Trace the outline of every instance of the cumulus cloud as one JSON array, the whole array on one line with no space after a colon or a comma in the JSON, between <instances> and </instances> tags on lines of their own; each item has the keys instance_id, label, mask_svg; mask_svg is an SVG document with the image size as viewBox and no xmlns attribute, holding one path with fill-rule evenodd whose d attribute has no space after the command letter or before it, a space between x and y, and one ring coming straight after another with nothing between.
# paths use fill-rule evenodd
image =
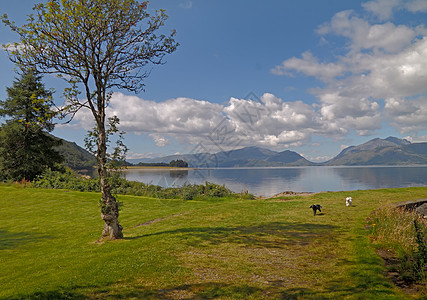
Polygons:
<instances>
[{"instance_id":1,"label":"cumulus cloud","mask_svg":"<svg viewBox=\"0 0 427 300\"><path fill-rule=\"evenodd\" d=\"M413 13L420 12L427 12L427 0L373 0L362 4L362 7L367 11L378 17L381 21L387 20L392 18L395 11L402 10L406 10Z\"/></svg>"},{"instance_id":2,"label":"cumulus cloud","mask_svg":"<svg viewBox=\"0 0 427 300\"><path fill-rule=\"evenodd\" d=\"M411 142L412 143L418 143L427 142L427 135L423 135L425 136L408 136L403 138Z\"/></svg>"},{"instance_id":3,"label":"cumulus cloud","mask_svg":"<svg viewBox=\"0 0 427 300\"><path fill-rule=\"evenodd\" d=\"M163 147L169 144L169 139L159 134L151 133L153 134L149 134L149 135L154 141L157 146L162 147Z\"/></svg>"},{"instance_id":4,"label":"cumulus cloud","mask_svg":"<svg viewBox=\"0 0 427 300\"><path fill-rule=\"evenodd\" d=\"M367 99L354 99L335 93L324 93L321 97L324 106L306 104L301 101L286 102L270 93L263 94L258 100L231 98L223 105L187 98L176 98L161 102L145 100L135 96L130 96L119 93L113 93L107 112L108 116L117 115L120 119L120 129L128 132L132 132L138 135L146 134L153 139L157 146L167 146L171 137L184 144L195 145L202 143L206 146L215 146L220 150L226 150L239 147L256 145L277 148L300 146L310 141L313 135L327 136L336 138L347 134L349 129L356 130L359 134L364 135L379 127L378 103ZM81 111L75 118L83 128L89 129L93 127L93 122L89 111Z\"/></svg>"},{"instance_id":5,"label":"cumulus cloud","mask_svg":"<svg viewBox=\"0 0 427 300\"><path fill-rule=\"evenodd\" d=\"M323 120L321 113L315 106L304 103L300 101L286 102L272 94L266 93L257 100L232 98L223 105L187 98L176 98L161 102L145 100L135 96L130 96L119 93L113 93L107 112L108 116L117 115L120 119L120 129L140 135L145 134L152 138L158 147L168 145L170 137L184 144L195 145L202 143L211 150L216 151L211 147L215 146L220 150L225 150L252 145L267 146L272 148L298 146L310 141L312 134L326 135L339 133L341 128L335 128L329 120ZM86 110L78 113L75 118L81 126L87 129L92 128L93 124L90 112Z\"/></svg>"},{"instance_id":6,"label":"cumulus cloud","mask_svg":"<svg viewBox=\"0 0 427 300\"><path fill-rule=\"evenodd\" d=\"M348 45L351 49L351 54L363 50L384 51L393 53L399 51L404 47L409 44L419 31L419 28L413 29L403 25L395 25L389 22L381 24L371 24L367 21L356 16L352 9L335 14L330 22L322 25L317 29L317 32L322 35L331 34L342 36L349 39L349 43Z\"/></svg>"},{"instance_id":7,"label":"cumulus cloud","mask_svg":"<svg viewBox=\"0 0 427 300\"><path fill-rule=\"evenodd\" d=\"M384 120L390 125L395 127L402 133L414 133L427 129L426 117L427 113L427 32L423 24L412 27L385 22L374 24L356 15L353 10L338 12L330 21L318 27L316 31L324 41L330 36L345 37L347 41L344 55L331 57L328 61L318 62L321 60L309 52L302 53L301 58L290 57L270 71L274 74L292 76L298 72L313 77L323 82L324 86L314 88L310 91L318 98L319 114L323 121L327 121L328 128L322 127L322 133L346 134L350 130L354 130L360 135L369 135L380 129ZM390 18L396 9L417 12L426 12L427 1L376 0L364 3L363 7L383 20Z\"/></svg>"},{"instance_id":8,"label":"cumulus cloud","mask_svg":"<svg viewBox=\"0 0 427 300\"><path fill-rule=\"evenodd\" d=\"M253 145L255 144L273 147L281 145L290 146L297 146L309 140L314 129L321 127L320 120L318 116L311 105L307 105L300 101L292 102L285 102L272 94L266 93L260 98L260 102L250 100L231 98L224 108L224 112L231 127L235 129L235 133L243 140L245 145Z\"/></svg>"},{"instance_id":9,"label":"cumulus cloud","mask_svg":"<svg viewBox=\"0 0 427 300\"><path fill-rule=\"evenodd\" d=\"M344 66L333 63L322 63L318 62L318 59L313 56L311 52L308 51L303 53L301 58L294 57L286 60L281 64L272 69L271 72L276 75L291 75L293 70L299 72L303 73L309 76L313 76L325 81L327 81L340 75L345 70Z\"/></svg>"},{"instance_id":10,"label":"cumulus cloud","mask_svg":"<svg viewBox=\"0 0 427 300\"><path fill-rule=\"evenodd\" d=\"M154 158L159 157L159 153L152 153L154 152L148 153L137 153L130 151L128 152L127 153L127 159L139 159L150 158Z\"/></svg>"},{"instance_id":11,"label":"cumulus cloud","mask_svg":"<svg viewBox=\"0 0 427 300\"><path fill-rule=\"evenodd\" d=\"M385 112L387 116L390 120L390 123L395 127L403 134L420 131L427 128L427 97L419 97L421 98L408 100L404 99L394 98L389 98L385 100Z\"/></svg>"},{"instance_id":12,"label":"cumulus cloud","mask_svg":"<svg viewBox=\"0 0 427 300\"><path fill-rule=\"evenodd\" d=\"M376 0L374 1L370 1L362 4L362 7L366 10L376 15L381 19L379 20L386 20L391 18L393 14L393 10L400 6L402 1L400 0Z\"/></svg>"},{"instance_id":13,"label":"cumulus cloud","mask_svg":"<svg viewBox=\"0 0 427 300\"><path fill-rule=\"evenodd\" d=\"M408 11L415 12L427 12L427 1L425 0L414 0L406 3L405 6Z\"/></svg>"},{"instance_id":14,"label":"cumulus cloud","mask_svg":"<svg viewBox=\"0 0 427 300\"><path fill-rule=\"evenodd\" d=\"M196 100L182 97L161 102L145 100L135 96L130 96L120 93L116 93L112 96L108 114L117 115L121 121L121 128L126 131L131 131L140 134L148 133L169 134L182 134L191 133L197 135L202 135L210 132L211 128L221 121L222 105L200 100Z\"/></svg>"},{"instance_id":15,"label":"cumulus cloud","mask_svg":"<svg viewBox=\"0 0 427 300\"><path fill-rule=\"evenodd\" d=\"M329 126L337 129L344 133L348 133L348 130L355 130L360 135L367 135L372 134L374 130L379 129L381 125L381 120L378 103L369 99L352 97L342 95L338 92L327 91L323 94L319 95L322 105L320 111L323 119L329 122Z\"/></svg>"}]
</instances>

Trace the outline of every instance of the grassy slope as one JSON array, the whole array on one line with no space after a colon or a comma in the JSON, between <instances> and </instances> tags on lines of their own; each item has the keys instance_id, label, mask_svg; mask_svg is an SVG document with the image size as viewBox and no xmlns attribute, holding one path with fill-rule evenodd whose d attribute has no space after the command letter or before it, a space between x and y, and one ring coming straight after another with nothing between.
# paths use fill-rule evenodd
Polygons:
<instances>
[{"instance_id":1,"label":"grassy slope","mask_svg":"<svg viewBox=\"0 0 427 300\"><path fill-rule=\"evenodd\" d=\"M394 189L316 194L308 197L293 197L291 201L273 200L228 200L209 202L162 200L128 196L119 196L124 205L120 218L126 239L102 244L94 243L99 236L102 226L97 205L99 194L22 188L0 185L0 298L20 297L62 299L105 298L162 299L235 298L248 299L271 298L296 298L402 299L403 295L382 275L383 263L375 254L364 227L366 217L376 208L386 203L427 197L427 188ZM318 202L324 206L323 214L314 217L309 205ZM345 207L344 200L346 196L353 196L353 207ZM142 224L151 220L155 222Z\"/></svg>"}]
</instances>

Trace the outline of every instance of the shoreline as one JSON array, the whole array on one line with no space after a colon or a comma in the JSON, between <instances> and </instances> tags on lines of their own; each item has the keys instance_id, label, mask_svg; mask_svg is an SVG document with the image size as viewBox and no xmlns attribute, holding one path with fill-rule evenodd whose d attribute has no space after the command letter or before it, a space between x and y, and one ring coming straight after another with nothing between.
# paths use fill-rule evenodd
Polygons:
<instances>
[{"instance_id":1,"label":"shoreline","mask_svg":"<svg viewBox=\"0 0 427 300\"><path fill-rule=\"evenodd\" d=\"M182 167L178 167L160 166L129 166L123 169L124 171L129 170L138 170L151 171L155 170L160 171L175 171L190 170L194 170L197 168Z\"/></svg>"}]
</instances>

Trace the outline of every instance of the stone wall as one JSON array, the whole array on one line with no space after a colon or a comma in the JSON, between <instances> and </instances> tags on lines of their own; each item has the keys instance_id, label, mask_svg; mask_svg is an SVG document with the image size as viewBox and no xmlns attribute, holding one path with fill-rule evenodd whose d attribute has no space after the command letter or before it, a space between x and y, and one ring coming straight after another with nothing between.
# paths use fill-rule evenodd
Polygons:
<instances>
[{"instance_id":1,"label":"stone wall","mask_svg":"<svg viewBox=\"0 0 427 300\"><path fill-rule=\"evenodd\" d=\"M416 213L424 217L425 218L427 218L427 199L417 199L419 200L403 201L405 202L394 203L393 206L397 208L403 208L409 210L415 210Z\"/></svg>"}]
</instances>

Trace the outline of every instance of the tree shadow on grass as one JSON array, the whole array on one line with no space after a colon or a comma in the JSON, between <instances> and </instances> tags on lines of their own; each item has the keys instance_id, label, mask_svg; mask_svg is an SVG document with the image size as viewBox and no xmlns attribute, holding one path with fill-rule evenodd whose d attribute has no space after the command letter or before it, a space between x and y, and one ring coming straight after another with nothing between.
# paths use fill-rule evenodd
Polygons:
<instances>
[{"instance_id":1,"label":"tree shadow on grass","mask_svg":"<svg viewBox=\"0 0 427 300\"><path fill-rule=\"evenodd\" d=\"M341 258L337 263L337 266L347 265L351 270L349 277L341 279L335 279L328 282L323 286L321 291L317 291L304 288L292 288L282 292L283 299L330 299L332 294L338 299L346 298L363 299L400 299L401 295L396 293L391 282L383 276L383 266L380 258L362 253L354 259Z\"/></svg>"},{"instance_id":2,"label":"tree shadow on grass","mask_svg":"<svg viewBox=\"0 0 427 300\"><path fill-rule=\"evenodd\" d=\"M370 299L400 299L396 293L390 289L385 289L381 290L377 289L373 290L361 290L355 287L341 286L337 288L327 288L322 291L318 291L305 288L293 288L280 292L280 296L273 299L318 299Z\"/></svg>"},{"instance_id":3,"label":"tree shadow on grass","mask_svg":"<svg viewBox=\"0 0 427 300\"><path fill-rule=\"evenodd\" d=\"M22 295L13 297L1 298L0 299L9 300L29 300L27 299L36 300L81 300L88 299L88 297L83 294L76 292L75 293L72 289L68 290L65 290L62 289L54 291L38 292L37 292L27 295Z\"/></svg>"},{"instance_id":4,"label":"tree shadow on grass","mask_svg":"<svg viewBox=\"0 0 427 300\"><path fill-rule=\"evenodd\" d=\"M0 250L15 248L22 245L29 243L36 242L40 240L50 238L49 236L44 236L36 233L16 232L10 232L6 230L0 230Z\"/></svg>"},{"instance_id":5,"label":"tree shadow on grass","mask_svg":"<svg viewBox=\"0 0 427 300\"><path fill-rule=\"evenodd\" d=\"M278 286L279 284L264 288L255 287L250 285L244 284L239 285L220 282L207 282L203 283L185 284L175 286L160 288L153 288L140 285L114 284L110 284L102 286L77 286L66 289L59 289L55 291L39 292L31 294L6 298L12 300L35 299L75 300L90 299L156 299L160 300L183 299L191 300L227 298L234 299L336 299L346 298L363 299L383 299L392 298L396 299L397 295L390 289L380 289L376 286L371 289L363 289L357 286L327 286L320 290L311 289L302 287L288 288Z\"/></svg>"},{"instance_id":6,"label":"tree shadow on grass","mask_svg":"<svg viewBox=\"0 0 427 300\"><path fill-rule=\"evenodd\" d=\"M209 283L186 284L173 287L168 287L160 289L155 289L137 285L127 286L118 286L114 284L102 286L82 286L72 287L68 289L59 289L55 291L37 292L32 294L16 296L8 299L14 300L33 299L77 300L86 299L157 299L161 300L172 299L186 299L190 300L203 299L214 299L222 297L230 297L244 299L251 297L257 298L263 293L263 289L247 285L236 286L224 283L208 282Z\"/></svg>"},{"instance_id":7,"label":"tree shadow on grass","mask_svg":"<svg viewBox=\"0 0 427 300\"><path fill-rule=\"evenodd\" d=\"M400 295L394 291L391 283L382 276L382 269L381 260L376 257L361 256L354 259L341 259L340 264L349 265L352 269L350 279L334 280L326 283L321 287L289 287L289 282L279 281L269 282L269 285L263 288L253 286L249 284L244 284L225 282L215 282L193 283L158 288L154 288L130 282L121 282L102 285L75 286L70 288L44 292L40 292L6 299L73 299L158 299L162 300L171 299L190 299L188 300L227 298L238 299L341 299L345 298L358 299L398 299ZM290 230L293 238L299 239L306 238L303 234L307 231L312 232L314 224L300 224L296 226L275 223L261 226L264 232L261 234L272 233L282 234L281 230ZM260 229L259 225L248 227L234 227L233 232L245 233ZM327 226L321 228L316 224L317 231L311 234L321 234L331 229ZM222 230L216 230L214 241L219 238L219 234L224 234ZM188 230L185 234L195 232Z\"/></svg>"},{"instance_id":8,"label":"tree shadow on grass","mask_svg":"<svg viewBox=\"0 0 427 300\"><path fill-rule=\"evenodd\" d=\"M225 243L235 243L253 246L280 248L284 246L295 245L307 245L314 240L318 238L322 238L328 235L329 241L333 240L333 233L337 226L308 223L299 223L299 224L280 222L273 222L263 224L248 226L220 227L198 227L182 228L132 237L124 237L128 240L140 239L152 236L167 235L179 235L184 236L183 242L194 246L198 245L202 242L208 243L214 245Z\"/></svg>"}]
</instances>

